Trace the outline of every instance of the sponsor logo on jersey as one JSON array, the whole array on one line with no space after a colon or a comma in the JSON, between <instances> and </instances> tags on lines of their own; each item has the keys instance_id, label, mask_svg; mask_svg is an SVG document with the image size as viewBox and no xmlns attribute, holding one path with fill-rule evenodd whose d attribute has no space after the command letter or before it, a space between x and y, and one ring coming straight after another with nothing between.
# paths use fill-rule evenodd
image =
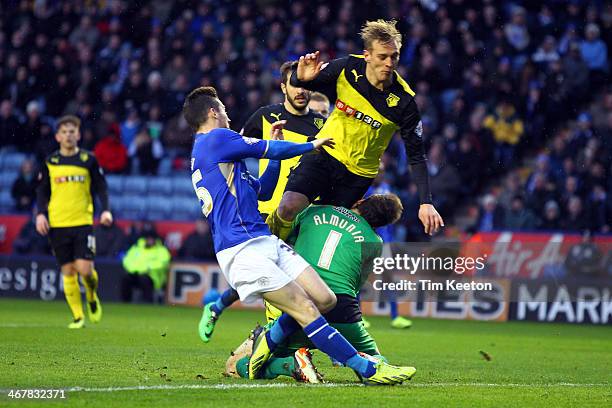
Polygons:
<instances>
[{"instance_id":1,"label":"sponsor logo on jersey","mask_svg":"<svg viewBox=\"0 0 612 408\"><path fill-rule=\"evenodd\" d=\"M423 126L422 121L419 121L415 129L415 133L418 138L422 138L423 130Z\"/></svg>"},{"instance_id":2,"label":"sponsor logo on jersey","mask_svg":"<svg viewBox=\"0 0 612 408\"><path fill-rule=\"evenodd\" d=\"M275 121L279 121L282 114L282 112L278 113L270 113L270 116L274 117L277 120Z\"/></svg>"},{"instance_id":3,"label":"sponsor logo on jersey","mask_svg":"<svg viewBox=\"0 0 612 408\"><path fill-rule=\"evenodd\" d=\"M86 162L88 159L88 154L85 152L81 152L79 156L81 161L84 162Z\"/></svg>"},{"instance_id":4,"label":"sponsor logo on jersey","mask_svg":"<svg viewBox=\"0 0 612 408\"><path fill-rule=\"evenodd\" d=\"M59 162L59 157L55 156L53 157L51 157L50 161L51 163L58 164Z\"/></svg>"},{"instance_id":5,"label":"sponsor logo on jersey","mask_svg":"<svg viewBox=\"0 0 612 408\"><path fill-rule=\"evenodd\" d=\"M381 122L374 119L370 116L363 113L348 105L344 102L339 99L335 102L335 107L339 110L345 113L349 116L351 116L358 120L362 121L370 126L375 129L379 129L382 125Z\"/></svg>"},{"instance_id":6,"label":"sponsor logo on jersey","mask_svg":"<svg viewBox=\"0 0 612 408\"><path fill-rule=\"evenodd\" d=\"M355 79L355 82L358 82L358 79L361 77L363 77L363 75L358 74L356 70L354 69L350 72L354 75Z\"/></svg>"},{"instance_id":7,"label":"sponsor logo on jersey","mask_svg":"<svg viewBox=\"0 0 612 408\"><path fill-rule=\"evenodd\" d=\"M386 97L386 102L389 108L390 107L394 107L398 105L400 98L396 95L392 93L391 92L387 98Z\"/></svg>"},{"instance_id":8,"label":"sponsor logo on jersey","mask_svg":"<svg viewBox=\"0 0 612 408\"><path fill-rule=\"evenodd\" d=\"M253 145L261 141L260 139L247 137L243 136L242 138L246 144Z\"/></svg>"},{"instance_id":9,"label":"sponsor logo on jersey","mask_svg":"<svg viewBox=\"0 0 612 408\"><path fill-rule=\"evenodd\" d=\"M316 129L321 129L323 127L324 123L324 119L320 118L315 118L314 121L314 125L318 128Z\"/></svg>"},{"instance_id":10,"label":"sponsor logo on jersey","mask_svg":"<svg viewBox=\"0 0 612 408\"><path fill-rule=\"evenodd\" d=\"M54 182L58 184L70 182L74 182L83 183L86 181L86 176L82 175L75 175L71 176L66 176L56 177L54 178Z\"/></svg>"}]
</instances>

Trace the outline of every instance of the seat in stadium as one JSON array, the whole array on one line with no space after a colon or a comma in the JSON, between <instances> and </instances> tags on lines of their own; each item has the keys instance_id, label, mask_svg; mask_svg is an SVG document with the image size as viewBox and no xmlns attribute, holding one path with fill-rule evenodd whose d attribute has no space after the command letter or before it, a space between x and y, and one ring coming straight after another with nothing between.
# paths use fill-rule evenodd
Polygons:
<instances>
[{"instance_id":1,"label":"seat in stadium","mask_svg":"<svg viewBox=\"0 0 612 408\"><path fill-rule=\"evenodd\" d=\"M173 192L174 196L182 196L194 198L194 191L190 176L186 175L178 177L173 177L172 182Z\"/></svg>"},{"instance_id":2,"label":"seat in stadium","mask_svg":"<svg viewBox=\"0 0 612 408\"><path fill-rule=\"evenodd\" d=\"M22 163L27 157L24 153L14 152L12 153L6 153L2 159L1 164L2 170L7 171L11 171L15 172L19 171L20 167Z\"/></svg>"},{"instance_id":3,"label":"seat in stadium","mask_svg":"<svg viewBox=\"0 0 612 408\"><path fill-rule=\"evenodd\" d=\"M121 218L134 219L143 219L146 215L146 198L136 195L128 195L122 197L120 205L121 209L120 212Z\"/></svg>"},{"instance_id":4,"label":"seat in stadium","mask_svg":"<svg viewBox=\"0 0 612 408\"><path fill-rule=\"evenodd\" d=\"M4 190L0 192L0 211L7 212L14 211L14 201L9 190Z\"/></svg>"},{"instance_id":5,"label":"seat in stadium","mask_svg":"<svg viewBox=\"0 0 612 408\"><path fill-rule=\"evenodd\" d=\"M158 169L158 172L157 172L159 176L168 176L172 175L173 170L172 167L172 159L167 157L165 157L161 159Z\"/></svg>"},{"instance_id":6,"label":"seat in stadium","mask_svg":"<svg viewBox=\"0 0 612 408\"><path fill-rule=\"evenodd\" d=\"M173 201L171 197L167 195L149 195L146 199L146 218L149 220L163 220L168 219L172 210L172 203Z\"/></svg>"},{"instance_id":7,"label":"seat in stadium","mask_svg":"<svg viewBox=\"0 0 612 408\"><path fill-rule=\"evenodd\" d=\"M186 198L188 197L175 197L172 201L172 212L169 217L174 220L189 221L194 221L202 216L201 209L197 199L194 197Z\"/></svg>"},{"instance_id":8,"label":"seat in stadium","mask_svg":"<svg viewBox=\"0 0 612 408\"><path fill-rule=\"evenodd\" d=\"M142 176L126 176L123 186L123 191L127 194L142 194L142 195L146 194L148 187L148 177Z\"/></svg>"},{"instance_id":9,"label":"seat in stadium","mask_svg":"<svg viewBox=\"0 0 612 408\"><path fill-rule=\"evenodd\" d=\"M108 187L109 194L117 194L119 195L123 193L124 177L125 176L115 175L107 175L106 180Z\"/></svg>"},{"instance_id":10,"label":"seat in stadium","mask_svg":"<svg viewBox=\"0 0 612 408\"><path fill-rule=\"evenodd\" d=\"M18 177L19 173L15 171L9 171L11 170L7 171L4 171L0 172L0 191L7 190L11 191L10 190L16 178Z\"/></svg>"},{"instance_id":11,"label":"seat in stadium","mask_svg":"<svg viewBox=\"0 0 612 408\"><path fill-rule=\"evenodd\" d=\"M152 194L168 196L172 193L172 179L164 177L157 176L149 179L148 186L148 192L150 196Z\"/></svg>"}]
</instances>

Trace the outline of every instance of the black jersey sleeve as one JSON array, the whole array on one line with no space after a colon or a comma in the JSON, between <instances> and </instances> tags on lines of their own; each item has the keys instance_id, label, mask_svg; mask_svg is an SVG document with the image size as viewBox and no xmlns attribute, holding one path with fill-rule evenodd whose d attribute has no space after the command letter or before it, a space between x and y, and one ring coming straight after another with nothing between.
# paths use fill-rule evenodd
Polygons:
<instances>
[{"instance_id":1,"label":"black jersey sleeve","mask_svg":"<svg viewBox=\"0 0 612 408\"><path fill-rule=\"evenodd\" d=\"M48 216L48 204L50 199L51 193L51 188L50 183L49 172L45 161L42 166L39 172L38 177L38 183L36 192L37 200L37 210L38 214L43 214Z\"/></svg>"},{"instance_id":2,"label":"black jersey sleeve","mask_svg":"<svg viewBox=\"0 0 612 408\"><path fill-rule=\"evenodd\" d=\"M110 211L109 200L107 186L103 172L98 163L96 158L92 154L91 158L92 162L90 167L91 183L91 191L97 195L99 199L102 206L102 211Z\"/></svg>"},{"instance_id":3,"label":"black jersey sleeve","mask_svg":"<svg viewBox=\"0 0 612 408\"><path fill-rule=\"evenodd\" d=\"M263 139L262 119L262 115L264 114L263 108L260 108L253 113L249 118L240 132L243 136L252 138Z\"/></svg>"},{"instance_id":4,"label":"black jersey sleeve","mask_svg":"<svg viewBox=\"0 0 612 408\"><path fill-rule=\"evenodd\" d=\"M326 64L325 63L317 77L310 81L300 81L297 77L297 73L295 70L292 74L290 80L291 85L298 87L302 87L308 90L322 92L332 100L336 100L335 95L336 83L340 74L347 64L348 58L342 58L333 60Z\"/></svg>"},{"instance_id":5,"label":"black jersey sleeve","mask_svg":"<svg viewBox=\"0 0 612 408\"><path fill-rule=\"evenodd\" d=\"M404 142L412 176L418 190L421 204L432 203L432 199L427 168L427 160L424 147L422 133L423 133L420 115L416 103L413 98L407 105L404 110L400 126L401 136Z\"/></svg>"}]
</instances>

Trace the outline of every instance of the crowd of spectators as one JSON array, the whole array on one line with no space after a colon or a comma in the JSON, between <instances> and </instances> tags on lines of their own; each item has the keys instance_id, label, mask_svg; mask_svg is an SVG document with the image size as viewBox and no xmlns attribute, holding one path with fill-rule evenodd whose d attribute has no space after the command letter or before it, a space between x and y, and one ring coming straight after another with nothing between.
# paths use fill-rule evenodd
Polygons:
<instances>
[{"instance_id":1,"label":"crowd of spectators","mask_svg":"<svg viewBox=\"0 0 612 408\"><path fill-rule=\"evenodd\" d=\"M304 1L153 1L59 2L22 0L0 4L0 145L35 154L39 159L55 148L52 136L54 119L68 112L82 117L82 146L94 151L107 173L156 174L161 157L170 158L175 168L186 169L192 134L180 112L185 93L197 85L215 85L237 131L259 106L282 101L278 85L280 64L313 50L321 51L323 61L362 51L358 31L365 19L395 18L403 35L399 72L416 91L429 157L429 169L435 203L449 224L461 203L474 204L483 193L482 210L474 209L472 230L496 228L556 228L555 213L561 228L590 228L604 233L610 226L610 150L606 137L610 138L609 58L612 30L612 4L600 1L546 0L540 2L493 0ZM407 209L401 239L420 239L412 208L419 205L415 187L411 182L401 141L396 135L383 159L386 183L401 196ZM534 169L524 178L523 158L538 153ZM17 200L26 204L28 175L26 167ZM503 187L495 183L503 177Z\"/></svg>"}]
</instances>

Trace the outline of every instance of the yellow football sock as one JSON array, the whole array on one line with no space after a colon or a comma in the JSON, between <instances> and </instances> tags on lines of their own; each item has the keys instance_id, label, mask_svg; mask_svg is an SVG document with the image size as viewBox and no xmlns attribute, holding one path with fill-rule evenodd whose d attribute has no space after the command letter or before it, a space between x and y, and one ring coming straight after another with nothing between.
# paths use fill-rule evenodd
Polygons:
<instances>
[{"instance_id":1,"label":"yellow football sock","mask_svg":"<svg viewBox=\"0 0 612 408\"><path fill-rule=\"evenodd\" d=\"M266 222L270 228L271 232L283 240L286 240L290 233L292 228L292 221L285 220L278 215L278 210L276 209L270 214L266 220Z\"/></svg>"},{"instance_id":2,"label":"yellow football sock","mask_svg":"<svg viewBox=\"0 0 612 408\"><path fill-rule=\"evenodd\" d=\"M64 293L68 304L72 312L73 316L75 320L84 318L80 289L77 274L73 275L63 275Z\"/></svg>"},{"instance_id":3,"label":"yellow football sock","mask_svg":"<svg viewBox=\"0 0 612 408\"><path fill-rule=\"evenodd\" d=\"M94 296L98 286L98 275L96 270L92 268L92 273L87 277L83 277L83 281L86 291L86 296L87 302L94 302Z\"/></svg>"},{"instance_id":4,"label":"yellow football sock","mask_svg":"<svg viewBox=\"0 0 612 408\"><path fill-rule=\"evenodd\" d=\"M280 316L283 312L282 311L266 301L264 301L265 309L266 319L268 323L273 321L280 317Z\"/></svg>"}]
</instances>

